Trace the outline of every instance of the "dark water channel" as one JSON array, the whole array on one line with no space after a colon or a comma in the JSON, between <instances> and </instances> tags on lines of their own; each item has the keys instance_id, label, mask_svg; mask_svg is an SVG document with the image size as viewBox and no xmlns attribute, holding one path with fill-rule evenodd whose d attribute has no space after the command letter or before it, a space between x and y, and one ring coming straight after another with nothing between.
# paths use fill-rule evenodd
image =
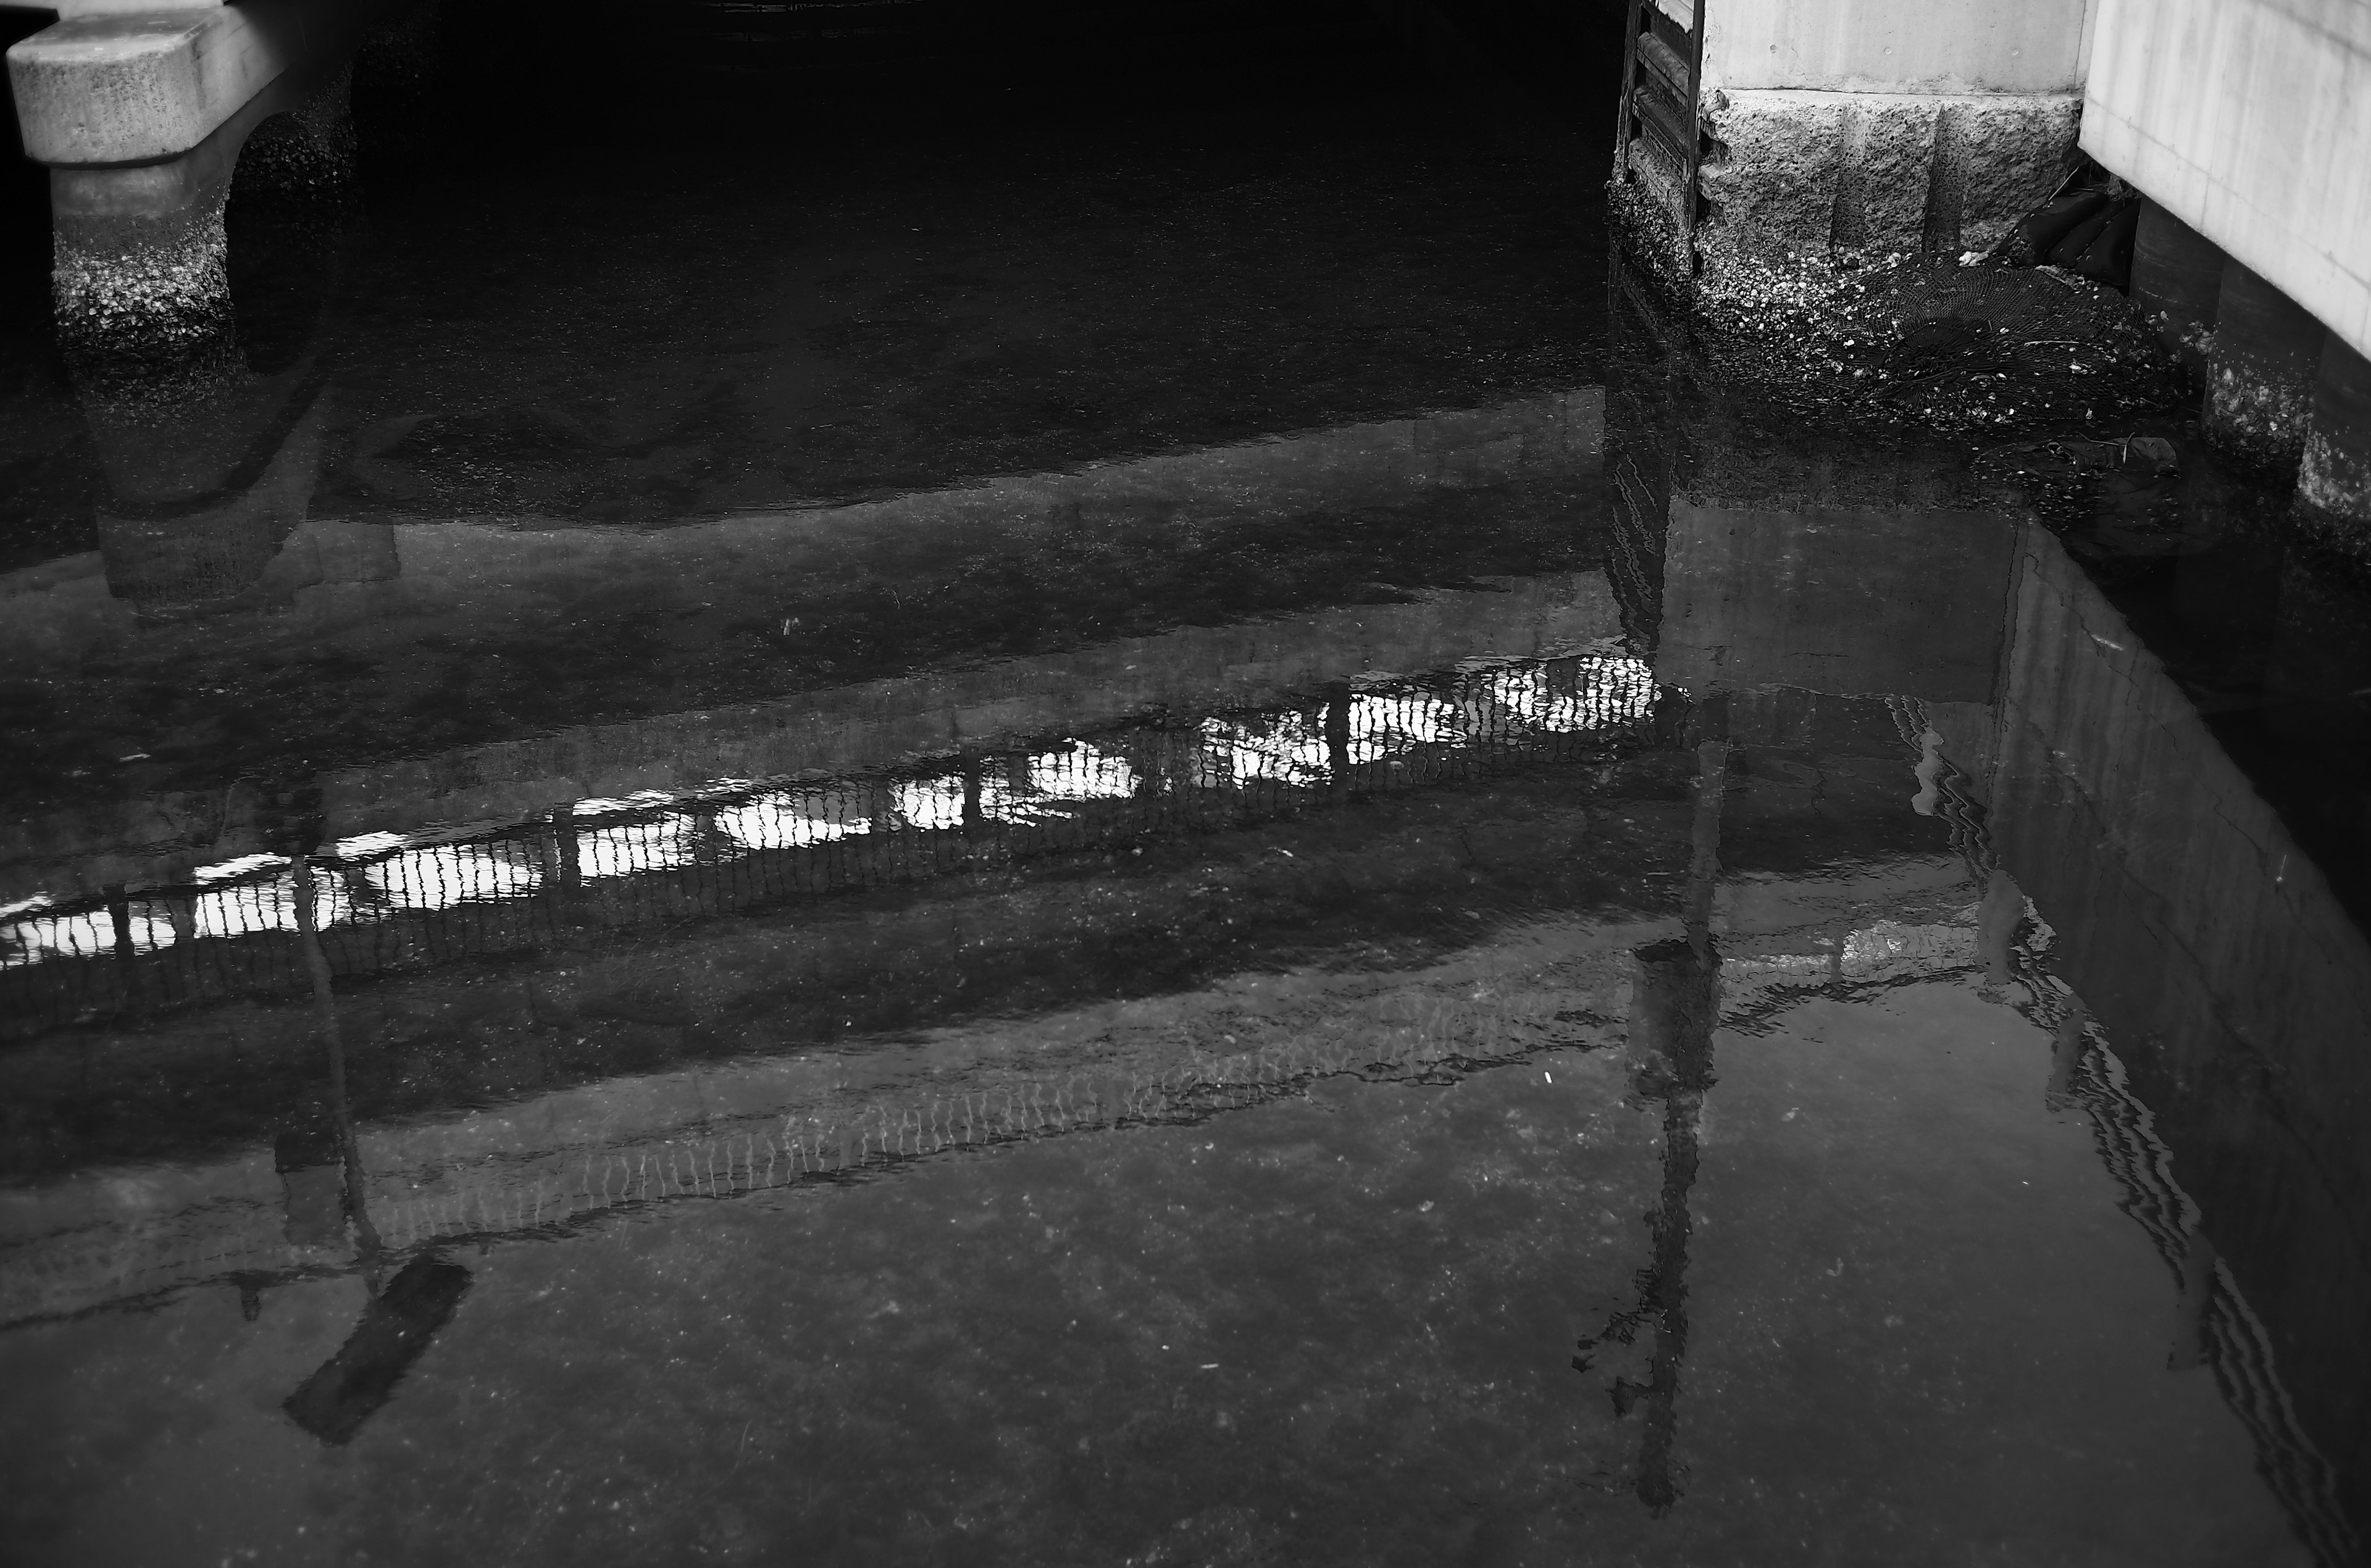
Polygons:
<instances>
[{"instance_id":1,"label":"dark water channel","mask_svg":"<svg viewBox=\"0 0 2371 1568\"><path fill-rule=\"evenodd\" d=\"M688 160L631 137L571 160L431 158L330 225L241 215L243 370L168 418L77 392L20 290L6 399L0 697L0 1445L7 1560L29 1563L2353 1564L2371 1507L2370 605L2358 575L2287 540L2278 491L2196 444L2182 412L1959 443L1792 422L1709 383L1604 239L1596 173L1563 162L1561 131L1495 125L1347 19L1321 17L1205 103L1162 75L1080 106L1001 105L899 130L842 106L775 145ZM690 74L677 123L769 113L774 88Z\"/></svg>"}]
</instances>

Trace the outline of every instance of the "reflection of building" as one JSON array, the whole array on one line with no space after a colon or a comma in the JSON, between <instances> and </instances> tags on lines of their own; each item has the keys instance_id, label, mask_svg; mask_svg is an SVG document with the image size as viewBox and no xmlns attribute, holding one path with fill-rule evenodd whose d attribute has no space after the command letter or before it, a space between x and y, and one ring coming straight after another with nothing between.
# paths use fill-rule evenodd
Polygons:
<instances>
[{"instance_id":1,"label":"reflection of building","mask_svg":"<svg viewBox=\"0 0 2371 1568\"><path fill-rule=\"evenodd\" d=\"M877 887L1171 832L1289 815L1338 790L1394 790L1556 755L1636 727L1648 705L1643 666L1614 652L1583 651L1587 635L1611 627L1584 579L1531 591L1471 595L1365 617L1382 626L1316 626L1286 669L1313 661L1322 675L1349 674L1379 654L1395 663L1494 645L1551 654L1428 679L1332 679L1333 693L1278 709L1171 712L1108 729L904 762L946 720L929 711L884 713L876 723L775 723L786 755L814 759L825 747L874 768L818 778L804 769L564 801L555 809L461 829L355 834L338 840L320 863L338 875L322 920L332 961L341 973L366 974L547 944L558 929L590 930L771 905L827 891ZM295 928L287 858L261 853L208 865L172 883L19 905L0 926L1 985L16 1031L38 1031L77 1017L288 990L298 976L286 940ZM1152 662L1175 684L1203 659ZM1177 654L1212 639L1190 632L1169 640ZM1468 612L1453 633L1437 625L1444 610ZM1080 670L1070 669L1058 689L1074 693ZM990 702L1007 719L1029 709Z\"/></svg>"},{"instance_id":2,"label":"reflection of building","mask_svg":"<svg viewBox=\"0 0 2371 1568\"><path fill-rule=\"evenodd\" d=\"M1207 1112L1346 1065L1432 1073L1598 1034L1622 1017L1636 894L1577 847L1591 831L1563 763L1605 768L1643 824L1667 815L1643 664L1606 645L1621 623L1602 576L1579 571L1215 628L1189 627L989 665L358 767L318 780L328 856L324 945L347 972L383 971L353 1070L370 1214L398 1249L457 1232L572 1222L630 1196L731 1192L844 1163L1051 1127ZM168 1102L85 1076L68 1092L110 1095L106 1130L22 1139L28 1174L172 1148L204 1174L143 1191L137 1218L71 1179L52 1189L52 1219L77 1215L12 1272L46 1310L236 1273L249 1280L321 1264L290 1241L278 1179L258 1148L303 1098L314 1024L302 1009L239 998L303 989L286 863L231 800L192 812L211 859L177 876L149 831L93 813L40 865L57 894L15 912L26 998L57 1017L176 1000L223 1004L115 1036L123 1063L161 1051L180 1063L183 1097ZM989 534L1043 527L1049 513L1129 527L1155 502L1166 525L1403 500L1535 476L1562 532L1594 491L1599 399L1584 393L1485 413L1381 425L849 510L823 529L808 515L554 543L550 573L664 571L702 558L804 571L808 545L938 522ZM1402 982L1306 976L1302 1005L1245 1021L1238 978L1246 957L1304 936L1296 911L1343 881L1370 892L1370 931L1440 962ZM486 570L515 536L423 530L384 594L515 594L532 572ZM1741 960L1795 951L1778 933L1833 926L1829 982L1855 982L1901 955L1845 939L1860 915L1812 885L1778 898L1764 882L1758 936L1733 948ZM1542 910L1586 917L1553 935L1495 940L1427 891L1480 857ZM1838 884L1949 923L1952 903L1887 846L1882 863ZM920 1030L935 1043L811 1063L709 1064L728 1054ZM1685 815L1641 832L1622 876L1683 875L1689 835ZM55 1102L59 1043L31 1042L11 1058L25 1103ZM1736 987L1752 1005L1783 1008L1799 978L1782 963ZM1083 890L1064 867L1126 847L1125 879ZM1070 1017L1017 1037L966 1021L1050 1009ZM211 1072L226 1015L251 1072ZM452 961L513 952L502 987ZM137 1256L96 1240L130 1221L151 1239ZM491 1093L520 1107L492 1122L454 1109ZM1962 965L1966 944L1947 940L1910 962ZM1488 772L1504 801L1444 788ZM1365 801L1354 834L1326 809L1348 796ZM1501 998L1475 1009L1477 975ZM630 965L596 957L626 940ZM1801 814L1781 789L1771 815Z\"/></svg>"},{"instance_id":3,"label":"reflection of building","mask_svg":"<svg viewBox=\"0 0 2371 1568\"><path fill-rule=\"evenodd\" d=\"M513 826L351 838L340 846L324 910L325 944L343 967L393 972L344 1009L366 1040L353 1067L368 1211L398 1251L460 1235L578 1225L620 1204L726 1195L949 1147L1246 1106L1330 1071L1438 1076L1619 1035L1635 949L1662 934L1635 905L1684 882L1698 833L1671 787L1639 662L1587 645L1566 656L1487 659L1425 676L1336 680L1285 706L1191 712L893 769L577 802ZM117 1036L113 1060L174 1059L169 1100L113 1071L51 1073L83 1052L75 1037L26 1043L10 1057L12 1099L67 1112L59 1095L106 1097L110 1132L21 1136L29 1175L60 1176L17 1254L10 1314L64 1310L216 1278L282 1279L328 1263L288 1232L287 1193L260 1145L309 1103L314 1019L288 1003L231 1001ZM1881 702L1810 717L1839 774L1820 792L1772 771L1730 805L1741 834L1722 900L1732 1006L1761 1018L1832 989L1965 970L1974 960L1961 874L1921 831L1873 838L1833 810L1845 772L1869 772L1858 798L1922 830L1899 802L1900 736ZM1590 581L1561 579L1411 606L1408 640L1347 659L1313 642L1282 666L1335 658L1323 673L1486 649L1540 653L1613 621ZM260 856L201 889L189 950L250 954L262 992L301 987L285 865ZM106 986L177 961L170 942L123 962L103 951L28 966L29 983ZM174 1151L190 1173L133 1190L73 1180L74 1168ZM1481 865L1503 885L1509 914L1482 927L1433 891ZM1346 885L1364 890L1362 919L1337 936L1306 930L1306 911ZM1329 944L1385 941L1414 966L1397 974L1332 968ZM1639 825L1618 851L1572 785L1581 778ZM112 910L38 915L111 937ZM1287 946L1313 962L1283 974L1243 973ZM1106 647L1075 661L1069 681L1126 663ZM502 982L452 961L510 951ZM152 944L166 933L145 902L126 911ZM217 1071L231 1039L244 1070Z\"/></svg>"},{"instance_id":4,"label":"reflection of building","mask_svg":"<svg viewBox=\"0 0 2371 1568\"><path fill-rule=\"evenodd\" d=\"M2333 1486L2358 1518L2371 1514L2371 1388L2359 1326L2371 1316L2371 944L2288 827L2142 640L2045 527L1982 507L1943 478L1874 460L1808 474L1798 451L1775 451L1717 401L1676 439L1658 426L1613 424L1608 459L1618 469L1667 465L1657 680L1721 702L1744 771L1852 712L1895 723L1921 811L1949 818L1972 868L2031 908L1986 940L1997 976L2015 941L2041 951L2053 980L2035 979L2034 1003L2074 1043L2095 1024L2110 1053L2091 1076L2103 1152L2132 1190L2132 1212L2169 1216L2151 1233L2193 1296L2219 1253L2229 1300L2188 1314L2225 1327L2217 1374L2258 1436L2265 1466L2309 1540L2337 1540Z\"/></svg>"},{"instance_id":5,"label":"reflection of building","mask_svg":"<svg viewBox=\"0 0 2371 1568\"><path fill-rule=\"evenodd\" d=\"M1348 823L1315 804L1295 819L1251 817L1171 841L1142 836L1116 875L958 875L827 905L757 912L610 946L560 947L489 976L465 964L396 975L348 1000L367 1212L397 1253L451 1238L579 1226L622 1204L732 1195L947 1148L1136 1122L1192 1118L1261 1101L1331 1072L1416 1078L1490 1068L1554 1045L1613 1043L1631 1006L1632 952L1668 929L1660 914L1632 909L1631 878L1670 890L1684 885L1693 845L1690 802L1667 799L1661 757L1634 731L1486 792L1410 790L1369 801ZM70 1310L238 1274L283 1279L335 1264L339 1255L298 1244L272 1142L284 1092L305 1108L318 1046L303 1007L251 1005L197 1013L123 1045L176 1061L168 1089L111 1070L72 1086L43 1067L66 1059L37 1042L10 1059L10 1097L32 1109L66 1093L105 1095L115 1131L53 1141L40 1193L11 1233L6 1319ZM1809 997L1969 970L1978 952L1963 881L1928 853L1774 870L1739 849L1724 951L1723 1004L1740 1018L1768 1018ZM1611 796L1637 824L1616 866L1572 783L1607 762L1637 772ZM1731 809L1822 834L1810 793L1782 779L1751 784ZM1480 864L1509 906L1493 925L1439 905L1432 890ZM1365 913L1338 933L1307 931L1304 910L1345 883L1365 890ZM91 1180L120 1159L177 1159L141 1184ZM1404 957L1392 971L1357 961L1381 941ZM221 1070L228 1048L246 1063L244 1082Z\"/></svg>"},{"instance_id":6,"label":"reflection of building","mask_svg":"<svg viewBox=\"0 0 2371 1568\"><path fill-rule=\"evenodd\" d=\"M230 453L242 461L219 472L143 477L148 494L133 491L118 464L110 464L116 496L97 519L108 589L145 619L196 611L213 613L258 601L283 604L299 590L325 582L366 582L391 577L396 571L393 532L387 525L342 522L308 523L306 514L320 463L321 409L307 388L305 407L261 453ZM116 446L151 452L157 432L149 425L108 432Z\"/></svg>"},{"instance_id":7,"label":"reflection of building","mask_svg":"<svg viewBox=\"0 0 2371 1568\"><path fill-rule=\"evenodd\" d=\"M540 694L561 714L545 730L411 752L397 738L313 775L331 838L529 814L571 799L693 790L719 778L862 768L1111 722L1152 708L1250 708L1363 673L1417 672L1485 652L1519 652L1613 632L1589 582L1509 582L1538 637L1509 649L1472 633L1475 609L1506 606L1497 586L1321 607L1223 625L1177 624L1158 605L1150 635L1095 639L1056 657L980 648L968 663L916 676L833 679L792 701L758 699L782 687L780 676L698 710L598 722L568 722L570 648L671 616L698 614L723 626L783 627L886 583L911 596L917 573L953 571L945 591L964 593L978 564L1032 552L1166 556L1178 533L1265 525L1278 516L1427 507L1482 489L1515 490L1558 541L1597 486L1602 397L1591 388L1492 409L1364 424L1270 441L823 509L744 514L659 530L311 523L289 536L271 575L286 602L138 634L90 558L0 577L0 655L70 690L96 666L94 707L113 698L112 682L244 669L243 660L301 650L340 672L393 663L457 685L485 663L513 651L556 663ZM272 850L256 787L221 786L107 798L0 825L0 899L62 897L185 875L189 867ZM341 720L384 732L379 686L329 674L307 688L311 730ZM583 707L608 721L624 706L604 686ZM486 628L520 628L513 641L488 643Z\"/></svg>"},{"instance_id":8,"label":"reflection of building","mask_svg":"<svg viewBox=\"0 0 2371 1568\"><path fill-rule=\"evenodd\" d=\"M2046 531L1972 503L1942 475L1752 460L1749 428L1702 418L1660 458L1614 430L1625 557L1607 576L1580 571L1230 628L1187 628L991 666L356 769L325 780L325 945L341 969L381 975L347 995L364 1201L397 1262L458 1237L572 1230L620 1205L726 1197L1002 1139L1216 1113L1342 1070L1412 1078L1485 1069L1547 1046L1629 1043L1665 1082L1674 1170L1690 1157L1689 1046L1640 1010L1641 948L1664 1014L1716 989L1722 1029L1748 1033L1804 1002L1922 978L1982 974L2061 1042L2056 1069L2031 1090L2080 1105L2182 1303L2176 1358L2211 1362L2301 1527L2333 1539L2332 1487L2361 1473L2365 1157L2359 1136L2371 955L2344 910L2162 669ZM353 1265L299 1220L272 1143L308 1095L316 1018L283 998L301 988L285 863L260 847L160 889L128 887L11 912L20 931L81 930L87 951L17 966L16 982L68 1015L141 995L200 1004L134 1028L22 1042L0 1064L0 1091L25 1112L0 1320L80 1310L213 1281L241 1286ZM1666 944L1706 850L1684 743L1726 746L1708 940L1685 962ZM172 965L199 951L252 965L237 981L167 992ZM1492 878L1491 916L1437 896L1445 878ZM1604 642L1623 624L1660 629L1651 665ZM125 1162L171 1159L142 1184L104 1180ZM122 867L137 857L87 837L87 865ZM426 827L464 801L485 813L474 825ZM1663 1216L1683 1226L1688 1187L1672 1184Z\"/></svg>"},{"instance_id":9,"label":"reflection of building","mask_svg":"<svg viewBox=\"0 0 2371 1568\"><path fill-rule=\"evenodd\" d=\"M322 321L337 270L343 207L316 191L290 200L307 181L294 167L273 173L274 151L284 154L306 139L291 130L303 116L280 113L256 129L230 206L241 237L233 258L252 306L231 327L227 309L191 342L110 341L109 331L71 340L68 362L108 483L98 528L109 587L144 618L286 598L295 589L320 578L321 528L298 542L321 468L327 349ZM365 581L392 574L392 538L384 528L346 527L331 548L344 574ZM158 172L150 167L108 171L127 179ZM222 192L215 192L213 220L219 236Z\"/></svg>"}]
</instances>

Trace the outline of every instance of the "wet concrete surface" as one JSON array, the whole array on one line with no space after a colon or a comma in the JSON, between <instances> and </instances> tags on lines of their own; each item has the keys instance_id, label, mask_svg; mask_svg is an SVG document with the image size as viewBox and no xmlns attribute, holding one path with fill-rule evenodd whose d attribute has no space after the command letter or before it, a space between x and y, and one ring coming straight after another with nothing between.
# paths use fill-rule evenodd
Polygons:
<instances>
[{"instance_id":1,"label":"wet concrete surface","mask_svg":"<svg viewBox=\"0 0 2371 1568\"><path fill-rule=\"evenodd\" d=\"M2129 390L1981 438L1816 423L1712 376L1602 249L1601 198L1441 98L1400 91L988 133L929 153L868 137L796 168L461 173L378 200L316 288L248 291L248 377L167 420L26 372L13 398L0 977L0 1430L11 1551L27 1562L735 1562L2340 1564L2359 1562L2371 1458L2371 1157L2361 582L2284 532L2268 484L2206 454L2179 406L2132 413Z\"/></svg>"}]
</instances>

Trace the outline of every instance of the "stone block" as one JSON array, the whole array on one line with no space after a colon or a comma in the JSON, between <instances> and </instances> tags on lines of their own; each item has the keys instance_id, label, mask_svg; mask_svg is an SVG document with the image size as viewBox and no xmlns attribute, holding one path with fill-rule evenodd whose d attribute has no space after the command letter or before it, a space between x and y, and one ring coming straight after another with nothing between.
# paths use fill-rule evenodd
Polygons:
<instances>
[{"instance_id":1,"label":"stone block","mask_svg":"<svg viewBox=\"0 0 2371 1568\"><path fill-rule=\"evenodd\" d=\"M1961 248L1986 251L1998 243L2022 215L2049 198L2075 157L2081 113L2081 101L2073 94L1975 96L1952 100L1958 144L1954 151L1963 168L1959 228Z\"/></svg>"},{"instance_id":2,"label":"stone block","mask_svg":"<svg viewBox=\"0 0 2371 1568\"><path fill-rule=\"evenodd\" d=\"M1861 94L1846 135L1845 168L1831 240L1840 248L1887 251L1918 249L1922 242L1938 123L1946 100L1925 97Z\"/></svg>"},{"instance_id":3,"label":"stone block","mask_svg":"<svg viewBox=\"0 0 2371 1568\"><path fill-rule=\"evenodd\" d=\"M92 16L58 23L15 44L7 52L8 72L27 156L51 166L122 166L170 157L192 151L290 67L300 52L294 40L303 35L294 19L262 8L222 6L214 8Z\"/></svg>"},{"instance_id":4,"label":"stone block","mask_svg":"<svg viewBox=\"0 0 2371 1568\"><path fill-rule=\"evenodd\" d=\"M1700 231L1708 270L1722 257L1827 256L1837 251L1911 251L1945 245L1987 248L2058 183L2075 143L2080 106L2071 94L1944 96L1940 95L1756 90L1712 93L1705 104L1705 124L1718 144L1700 179L1714 213Z\"/></svg>"},{"instance_id":5,"label":"stone block","mask_svg":"<svg viewBox=\"0 0 2371 1568\"><path fill-rule=\"evenodd\" d=\"M1830 246L1840 190L1845 178L1848 133L1854 122L1856 95L1779 91L1714 93L1703 106L1703 125L1717 145L1700 171L1700 185L1713 209L1699 233L1708 263L1716 253L1765 257L1794 254L1825 255Z\"/></svg>"}]
</instances>

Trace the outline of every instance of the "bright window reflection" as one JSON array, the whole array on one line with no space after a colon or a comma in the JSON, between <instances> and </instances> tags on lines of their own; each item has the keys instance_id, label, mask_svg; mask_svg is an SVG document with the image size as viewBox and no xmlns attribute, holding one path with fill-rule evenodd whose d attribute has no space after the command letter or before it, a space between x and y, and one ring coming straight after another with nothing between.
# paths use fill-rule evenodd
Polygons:
<instances>
[{"instance_id":1,"label":"bright window reflection","mask_svg":"<svg viewBox=\"0 0 2371 1568\"><path fill-rule=\"evenodd\" d=\"M747 779L720 778L681 794L656 790L577 801L569 809L577 879L590 881L717 863L758 851L804 848L894 829L955 831L965 825L966 777L952 771L911 781L759 789ZM1393 762L1423 748L1468 746L1538 734L1574 733L1636 721L1648 713L1655 693L1651 671L1637 659L1598 656L1468 669L1449 691L1414 686L1356 692L1347 703L1347 756L1353 766ZM436 834L365 833L338 841L316 871L317 918L320 928L533 894L547 882L549 858L563 853L559 832L523 827L468 842ZM183 889L132 893L120 940L141 953L195 938L228 938L296 928L294 884L286 857L254 853L197 869ZM989 762L977 779L977 813L986 821L1023 826L1069 820L1093 802L1129 801L1148 793L1149 781L1124 753L1075 738L1049 749ZM1322 707L1204 719L1186 777L1198 788L1322 787L1333 767ZM105 907L54 912L56 899L40 894L0 908L0 966L17 967L58 958L94 958L120 951L118 920ZM1855 935L1846 963L1908 955L1904 937L1881 929Z\"/></svg>"},{"instance_id":2,"label":"bright window reflection","mask_svg":"<svg viewBox=\"0 0 2371 1568\"><path fill-rule=\"evenodd\" d=\"M715 819L719 827L750 849L790 849L824 844L872 832L871 818L850 811L838 797L820 791L768 791L736 806L719 808Z\"/></svg>"}]
</instances>

